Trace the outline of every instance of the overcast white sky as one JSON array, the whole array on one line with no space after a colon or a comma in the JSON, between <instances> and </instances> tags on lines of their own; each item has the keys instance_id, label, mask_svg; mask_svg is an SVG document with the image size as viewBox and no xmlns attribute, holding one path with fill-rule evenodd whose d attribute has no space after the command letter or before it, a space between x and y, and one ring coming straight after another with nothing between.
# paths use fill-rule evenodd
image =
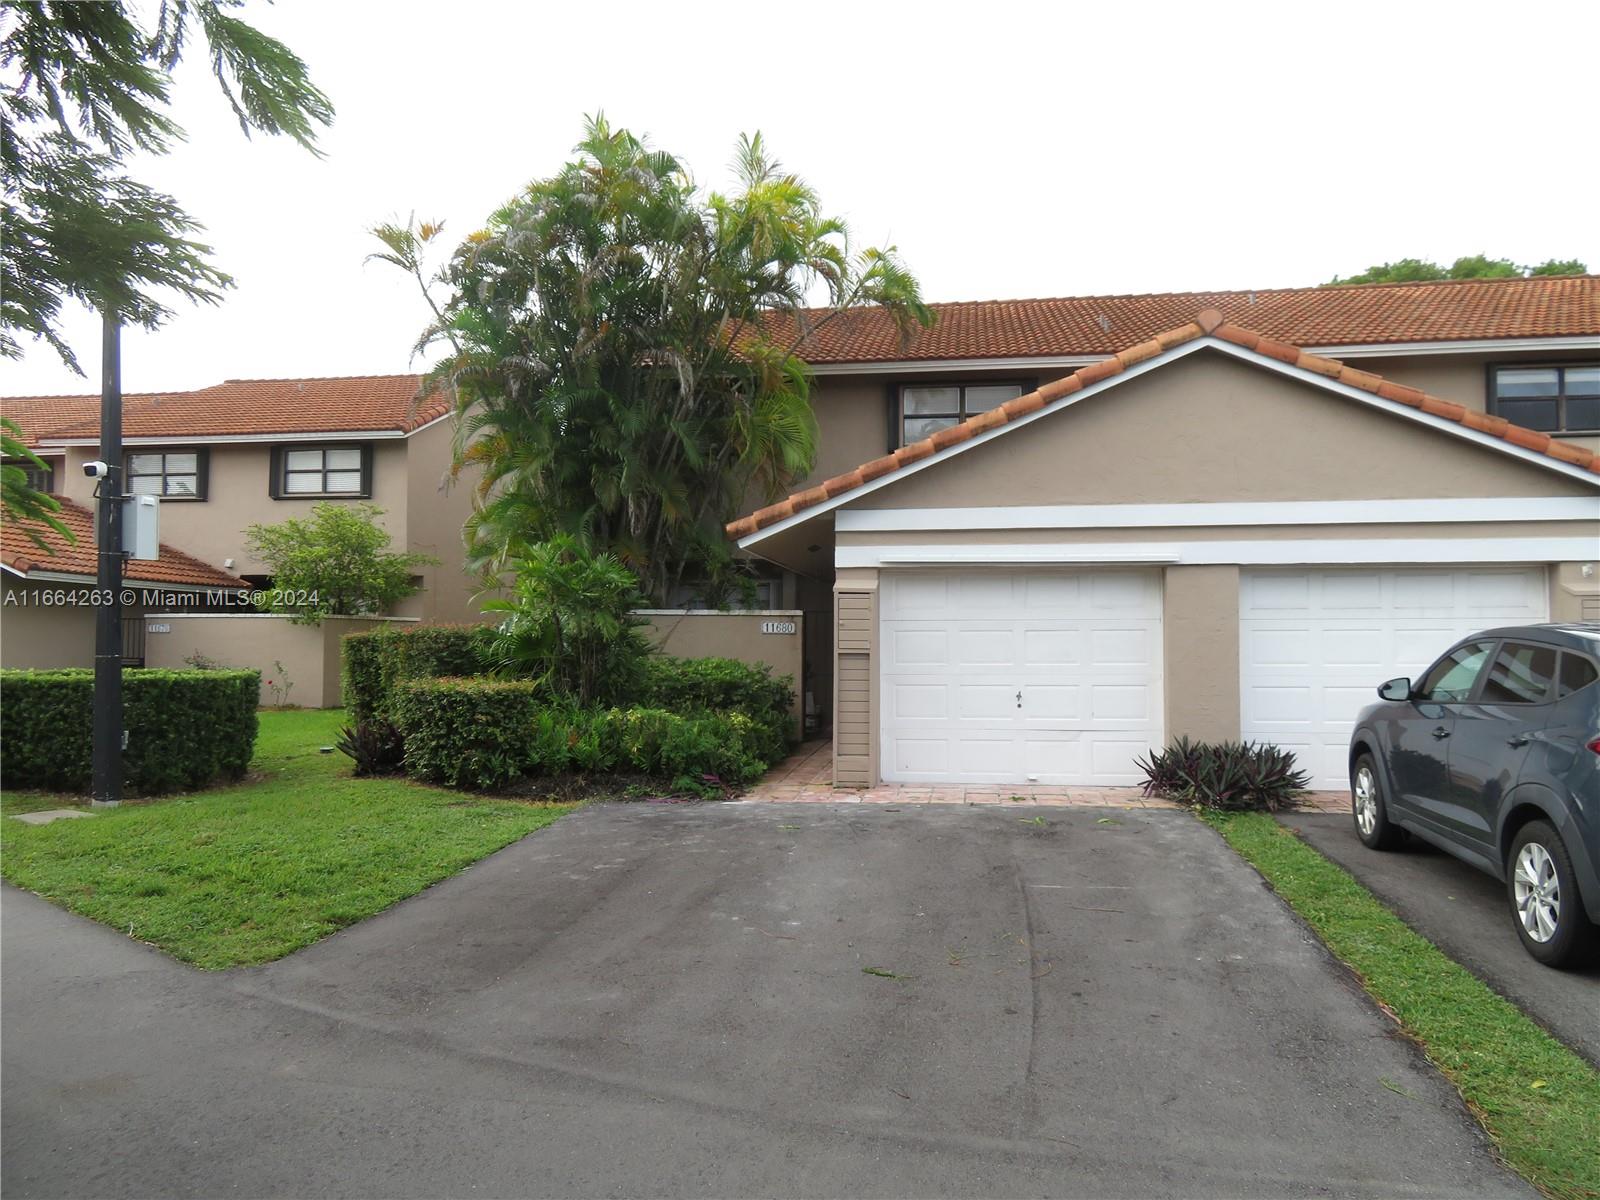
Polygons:
<instances>
[{"instance_id":1,"label":"overcast white sky","mask_svg":"<svg viewBox=\"0 0 1600 1200\"><path fill-rule=\"evenodd\" d=\"M364 264L370 223L414 210L462 237L528 179L555 171L580 135L583 114L598 110L686 160L702 183L722 186L738 133L760 129L784 164L809 179L862 245L894 242L933 300L1305 285L1406 255L1442 260L1479 252L1526 262L1578 256L1600 271L1600 173L1592 54L1600 39L1600 5L1592 3L1059 4L848 4L536 3L283 0L244 13L300 53L338 110L320 161L285 141L243 138L198 56L179 70L174 111L191 140L172 155L136 167L204 223L217 261L239 284L218 309L183 309L163 331L125 337L124 386L131 391L191 388L232 378L403 372L425 313L410 284L388 266ZM98 391L98 322L77 313L67 328L91 379L75 377L44 346L0 367L0 393Z\"/></svg>"}]
</instances>

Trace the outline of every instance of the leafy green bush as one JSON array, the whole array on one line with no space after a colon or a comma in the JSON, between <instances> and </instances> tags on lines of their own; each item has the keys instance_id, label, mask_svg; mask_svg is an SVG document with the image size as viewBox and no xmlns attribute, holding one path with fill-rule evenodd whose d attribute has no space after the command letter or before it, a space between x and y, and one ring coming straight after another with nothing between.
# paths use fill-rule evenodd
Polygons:
<instances>
[{"instance_id":1,"label":"leafy green bush","mask_svg":"<svg viewBox=\"0 0 1600 1200\"><path fill-rule=\"evenodd\" d=\"M123 754L124 789L130 794L159 794L242 777L254 752L260 675L254 670L127 670L123 673L123 705L127 747ZM93 672L84 668L52 671L0 670L0 741L3 745L3 771L6 787L87 793L92 782Z\"/></svg>"},{"instance_id":2,"label":"leafy green bush","mask_svg":"<svg viewBox=\"0 0 1600 1200\"><path fill-rule=\"evenodd\" d=\"M654 708L587 710L571 706L556 705L540 709L533 720L529 743L529 769L535 774L552 775L572 771L594 774L631 772L698 786L708 778L730 786L758 779L773 760L762 753L770 743L770 730L742 713L701 713L685 715Z\"/></svg>"},{"instance_id":3,"label":"leafy green bush","mask_svg":"<svg viewBox=\"0 0 1600 1200\"><path fill-rule=\"evenodd\" d=\"M610 554L594 554L573 537L562 535L529 547L515 562L514 598L487 602L484 610L506 613L497 633L494 650L496 670L505 675L536 680L548 693L586 705L626 702L637 690L641 664L650 650L639 628L645 623L633 613L646 602L632 573Z\"/></svg>"},{"instance_id":4,"label":"leafy green bush","mask_svg":"<svg viewBox=\"0 0 1600 1200\"><path fill-rule=\"evenodd\" d=\"M1296 767L1294 753L1272 745L1234 742L1199 743L1180 736L1171 746L1136 762L1147 775L1144 791L1147 796L1159 795L1184 804L1230 811L1277 811L1292 805L1297 795L1306 790L1310 776Z\"/></svg>"},{"instance_id":5,"label":"leafy green bush","mask_svg":"<svg viewBox=\"0 0 1600 1200\"><path fill-rule=\"evenodd\" d=\"M343 638L343 699L353 719L359 722L385 713L396 685L408 679L473 676L486 674L495 631L487 625L420 624L383 627Z\"/></svg>"},{"instance_id":6,"label":"leafy green bush","mask_svg":"<svg viewBox=\"0 0 1600 1200\"><path fill-rule=\"evenodd\" d=\"M504 787L528 770L536 713L535 686L531 681L478 678L411 679L400 683L389 702L389 714L405 738L405 769L412 777L450 786L482 790Z\"/></svg>"},{"instance_id":7,"label":"leafy green bush","mask_svg":"<svg viewBox=\"0 0 1600 1200\"><path fill-rule=\"evenodd\" d=\"M644 705L680 713L741 713L755 724L756 754L769 764L782 760L795 737L792 681L789 677L773 678L769 667L754 665L732 659L712 657L683 659L659 655L646 659L639 700Z\"/></svg>"},{"instance_id":8,"label":"leafy green bush","mask_svg":"<svg viewBox=\"0 0 1600 1200\"><path fill-rule=\"evenodd\" d=\"M273 580L269 610L289 613L295 622L314 624L329 615L355 616L385 612L420 589L414 578L419 565L437 565L440 560L421 553L397 553L389 550L391 537L378 520L384 511L371 503L323 502L313 505L308 518L293 517L274 525L252 524L244 531L250 553L267 565Z\"/></svg>"}]
</instances>

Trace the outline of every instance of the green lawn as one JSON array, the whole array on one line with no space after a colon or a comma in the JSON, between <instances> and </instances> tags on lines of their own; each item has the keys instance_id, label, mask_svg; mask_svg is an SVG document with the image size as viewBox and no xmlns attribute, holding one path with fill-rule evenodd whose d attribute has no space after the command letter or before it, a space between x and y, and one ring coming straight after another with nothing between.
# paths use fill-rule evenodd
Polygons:
<instances>
[{"instance_id":1,"label":"green lawn","mask_svg":"<svg viewBox=\"0 0 1600 1200\"><path fill-rule=\"evenodd\" d=\"M11 882L200 967L214 969L270 961L380 911L547 824L575 806L488 798L422 786L401 779L353 779L347 757L318 751L333 743L345 718L342 711L264 711L250 778L239 785L103 810L88 820L64 820L38 827L0 819L0 873ZM22 792L0 798L0 813L9 814L80 803L64 797Z\"/></svg>"},{"instance_id":2,"label":"green lawn","mask_svg":"<svg viewBox=\"0 0 1600 1200\"><path fill-rule=\"evenodd\" d=\"M1401 921L1347 873L1264 814L1211 814L1206 818L1355 973L1370 994L1395 1015L1403 1028L1457 1087L1511 1166L1547 1195L1572 1200L1600 1198L1600 1073ZM1529 959L1529 971L1545 970Z\"/></svg>"}]
</instances>

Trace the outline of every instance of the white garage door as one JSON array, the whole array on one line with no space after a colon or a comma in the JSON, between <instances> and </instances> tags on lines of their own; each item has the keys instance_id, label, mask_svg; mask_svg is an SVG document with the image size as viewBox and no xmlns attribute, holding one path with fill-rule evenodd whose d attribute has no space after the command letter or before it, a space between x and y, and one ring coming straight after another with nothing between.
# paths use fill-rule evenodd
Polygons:
<instances>
[{"instance_id":1,"label":"white garage door","mask_svg":"<svg viewBox=\"0 0 1600 1200\"><path fill-rule=\"evenodd\" d=\"M1244 572L1240 581L1242 733L1245 739L1274 743L1293 750L1317 788L1346 788L1349 735L1359 709L1376 700L1375 686L1400 674L1415 678L1455 640L1486 627L1546 620L1547 592L1543 567L1462 567L1458 568L1270 570Z\"/></svg>"},{"instance_id":2,"label":"white garage door","mask_svg":"<svg viewBox=\"0 0 1600 1200\"><path fill-rule=\"evenodd\" d=\"M888 781L942 783L1133 784L1143 779L1133 760L1161 742L1161 595L1158 575L1148 571L969 568L928 571L885 571L881 588L881 773Z\"/></svg>"}]
</instances>

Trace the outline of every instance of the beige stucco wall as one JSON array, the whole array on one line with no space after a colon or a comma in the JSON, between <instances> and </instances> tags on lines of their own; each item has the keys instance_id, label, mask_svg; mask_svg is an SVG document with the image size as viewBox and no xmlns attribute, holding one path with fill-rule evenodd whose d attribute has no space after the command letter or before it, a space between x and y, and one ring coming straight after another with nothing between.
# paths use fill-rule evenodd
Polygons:
<instances>
[{"instance_id":1,"label":"beige stucco wall","mask_svg":"<svg viewBox=\"0 0 1600 1200\"><path fill-rule=\"evenodd\" d=\"M452 460L452 422L444 419L418 431L407 440L407 496L404 537L407 550L428 554L440 560L438 565L420 568L425 590L397 610L399 615L416 616L428 621L456 623L485 620L477 594L481 584L466 572L463 527L472 510L473 490L481 472L471 467L453 480L448 473Z\"/></svg>"},{"instance_id":2,"label":"beige stucco wall","mask_svg":"<svg viewBox=\"0 0 1600 1200\"><path fill-rule=\"evenodd\" d=\"M1595 486L1415 422L1398 409L1392 413L1216 353L1203 351L1043 415L1023 431L1011 431L862 497L851 508L952 508L1011 505L1594 495Z\"/></svg>"},{"instance_id":3,"label":"beige stucco wall","mask_svg":"<svg viewBox=\"0 0 1600 1200\"><path fill-rule=\"evenodd\" d=\"M90 667L94 666L95 610L87 605L39 605L37 600L42 590L57 593L70 590L86 593L87 589L75 589L65 584L54 583L32 584L5 575L0 581L0 596L5 602L0 608L0 666L7 668L48 669L68 667Z\"/></svg>"},{"instance_id":4,"label":"beige stucco wall","mask_svg":"<svg viewBox=\"0 0 1600 1200\"><path fill-rule=\"evenodd\" d=\"M247 552L245 530L250 524L273 524L292 518L304 518L321 498L273 499L269 493L271 446L264 443L210 446L207 499L198 501L163 499L160 509L160 539L222 570L226 559L234 559L233 574L265 574L266 566ZM372 503L385 510L381 522L391 534L397 549L404 546L408 492L406 443L398 439L373 443ZM81 465L99 454L95 447L70 447L68 466L63 473L69 497L86 506L93 507L93 481L83 475Z\"/></svg>"},{"instance_id":5,"label":"beige stucco wall","mask_svg":"<svg viewBox=\"0 0 1600 1200\"><path fill-rule=\"evenodd\" d=\"M1355 525L1281 524L1123 528L928 530L863 532L843 531L836 535L838 547L947 545L985 546L999 544L1081 546L1129 544L1160 546L1213 541L1295 541L1390 540L1473 541L1485 539L1566 538L1594 538L1600 545L1600 529L1594 521L1381 523Z\"/></svg>"},{"instance_id":6,"label":"beige stucco wall","mask_svg":"<svg viewBox=\"0 0 1600 1200\"><path fill-rule=\"evenodd\" d=\"M788 677L795 690L794 716L796 737L803 733L803 696L800 691L803 672L804 614L797 610L780 610L725 612L712 610L643 610L640 614L648 623L643 630L653 645L664 653L678 658L723 657L771 668L774 677ZM794 633L763 633L763 623L794 623Z\"/></svg>"},{"instance_id":7,"label":"beige stucco wall","mask_svg":"<svg viewBox=\"0 0 1600 1200\"><path fill-rule=\"evenodd\" d=\"M1486 411L1488 403L1488 368L1490 364L1508 364L1548 365L1569 362L1594 362L1600 353L1598 348L1586 355L1525 353L1412 355L1349 359L1352 365L1479 411ZM1600 450L1600 437L1574 437L1563 439L1592 450Z\"/></svg>"},{"instance_id":8,"label":"beige stucco wall","mask_svg":"<svg viewBox=\"0 0 1600 1200\"><path fill-rule=\"evenodd\" d=\"M1165 699L1164 737L1168 743L1179 735L1202 740L1226 740L1239 738L1241 706L1239 656L1239 567L1230 565L1166 567L1163 580L1164 693Z\"/></svg>"},{"instance_id":9,"label":"beige stucco wall","mask_svg":"<svg viewBox=\"0 0 1600 1200\"><path fill-rule=\"evenodd\" d=\"M311 708L334 708L341 704L341 641L344 636L365 631L385 623L382 619L328 617L319 625L299 625L282 616L260 614L212 615L151 613L146 616L146 666L182 670L186 658L199 653L224 667L260 670L262 677L260 704L269 705L277 699L267 680L293 684L285 699L288 704ZM169 632L156 633L151 626L169 626Z\"/></svg>"},{"instance_id":10,"label":"beige stucco wall","mask_svg":"<svg viewBox=\"0 0 1600 1200\"><path fill-rule=\"evenodd\" d=\"M1550 568L1550 580L1551 620L1559 622L1587 621L1600 623L1600 561L1552 564Z\"/></svg>"}]
</instances>

